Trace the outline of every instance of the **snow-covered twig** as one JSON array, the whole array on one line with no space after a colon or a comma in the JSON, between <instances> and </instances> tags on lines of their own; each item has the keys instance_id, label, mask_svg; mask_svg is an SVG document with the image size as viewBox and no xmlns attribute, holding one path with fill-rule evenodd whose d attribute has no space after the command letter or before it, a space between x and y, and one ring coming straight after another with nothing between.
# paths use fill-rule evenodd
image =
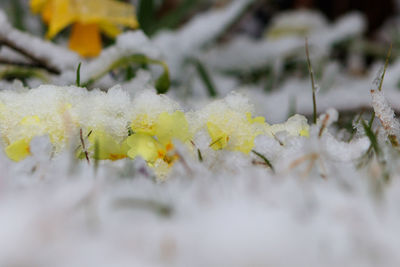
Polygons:
<instances>
[{"instance_id":1,"label":"snow-covered twig","mask_svg":"<svg viewBox=\"0 0 400 267\"><path fill-rule=\"evenodd\" d=\"M73 52L44 40L26 33L20 31L14 28L9 24L5 15L1 10L0 13L0 44L4 45L16 51L30 59L41 67L54 74L60 74L65 69L70 68L74 68L79 60L79 56Z\"/></svg>"}]
</instances>

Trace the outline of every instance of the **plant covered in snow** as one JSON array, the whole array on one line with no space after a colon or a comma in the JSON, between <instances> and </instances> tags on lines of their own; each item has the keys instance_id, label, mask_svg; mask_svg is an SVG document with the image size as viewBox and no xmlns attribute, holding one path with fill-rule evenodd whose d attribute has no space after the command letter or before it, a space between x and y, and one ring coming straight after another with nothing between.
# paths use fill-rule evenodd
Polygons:
<instances>
[{"instance_id":1,"label":"plant covered in snow","mask_svg":"<svg viewBox=\"0 0 400 267\"><path fill-rule=\"evenodd\" d=\"M200 135L207 133L208 144L197 147L206 151L210 148L217 150L223 149L240 151L247 154L254 148L254 141L257 136L265 135L271 138L280 131L295 136L308 136L308 125L304 116L296 115L283 124L267 125L263 117L252 118L251 112L253 108L244 96L237 94L231 94L225 99L213 102L198 111L183 112L177 103L165 96L159 95L152 91L144 91L132 99L126 91L117 86L110 89L107 93L96 90L89 92L82 88L72 87L42 86L35 89L26 89L22 91L5 90L0 92L0 115L1 135L7 156L14 161L21 161L30 155L30 145L32 138L47 135L53 146L52 154L47 156L55 156L74 144L80 143L77 156L91 158L98 160L116 160L128 157L134 159L139 156L145 160L149 166L157 168L161 177L167 174L160 169L168 170L179 157L174 148L174 142L178 141L186 145L188 149L193 149ZM41 102L36 102L39 97Z\"/></svg>"}]
</instances>

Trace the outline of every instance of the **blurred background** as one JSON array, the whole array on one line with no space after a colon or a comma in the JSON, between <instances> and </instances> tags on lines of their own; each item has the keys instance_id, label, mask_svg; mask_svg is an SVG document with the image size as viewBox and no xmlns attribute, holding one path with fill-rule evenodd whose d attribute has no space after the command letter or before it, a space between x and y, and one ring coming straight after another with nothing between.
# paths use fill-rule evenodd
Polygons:
<instances>
[{"instance_id":1,"label":"blurred background","mask_svg":"<svg viewBox=\"0 0 400 267\"><path fill-rule=\"evenodd\" d=\"M266 29L270 26L272 19L279 13L290 10L301 10L308 9L317 11L329 21L332 22L344 15L355 11L360 12L365 16L367 23L367 29L366 36L372 40L385 42L394 41L387 36L392 31L396 31L400 24L399 20L400 0L385 0L381 1L369 0L257 0L238 23L235 27L236 32L247 34L255 38L261 38ZM214 8L220 8L230 3L231 0L120 0L119 1L133 4L137 9L138 15L140 20L141 28L146 34L151 35L163 29L176 29L183 25L197 14L201 13ZM22 30L38 32L41 24L40 18L32 14L29 9L29 0L1 0L0 7L4 10L15 27ZM43 25L42 33L46 32Z\"/></svg>"}]
</instances>

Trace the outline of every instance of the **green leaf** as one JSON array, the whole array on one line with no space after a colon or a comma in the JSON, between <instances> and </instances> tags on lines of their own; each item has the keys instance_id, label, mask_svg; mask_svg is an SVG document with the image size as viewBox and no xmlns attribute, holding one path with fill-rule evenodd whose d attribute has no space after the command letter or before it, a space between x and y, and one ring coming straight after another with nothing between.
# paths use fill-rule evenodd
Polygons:
<instances>
[{"instance_id":1,"label":"green leaf","mask_svg":"<svg viewBox=\"0 0 400 267\"><path fill-rule=\"evenodd\" d=\"M196 67L196 69L207 90L210 97L214 97L213 98L218 96L218 94L215 86L214 83L205 67L199 60L195 60L194 63Z\"/></svg>"},{"instance_id":2,"label":"green leaf","mask_svg":"<svg viewBox=\"0 0 400 267\"><path fill-rule=\"evenodd\" d=\"M155 8L154 1L152 0L140 0L138 7L138 19L141 29L149 36L150 36L154 33L154 29L156 26L155 12Z\"/></svg>"},{"instance_id":3,"label":"green leaf","mask_svg":"<svg viewBox=\"0 0 400 267\"><path fill-rule=\"evenodd\" d=\"M164 94L169 90L170 84L170 78L169 71L167 66L163 64L164 71L162 75L157 79L155 86L156 89L158 94Z\"/></svg>"},{"instance_id":4,"label":"green leaf","mask_svg":"<svg viewBox=\"0 0 400 267\"><path fill-rule=\"evenodd\" d=\"M376 136L372 130L367 124L364 120L361 120L361 122L365 132L371 143L371 145L377 155L380 155L380 149L377 140Z\"/></svg>"},{"instance_id":5,"label":"green leaf","mask_svg":"<svg viewBox=\"0 0 400 267\"><path fill-rule=\"evenodd\" d=\"M132 66L127 66L126 70L125 79L127 81L128 81L135 77L135 74L133 69Z\"/></svg>"},{"instance_id":6,"label":"green leaf","mask_svg":"<svg viewBox=\"0 0 400 267\"><path fill-rule=\"evenodd\" d=\"M47 77L44 72L38 69L32 68L26 68L18 66L10 66L0 70L0 80L3 79L19 79L21 80L31 78L35 78L39 79L44 82L49 82L48 78Z\"/></svg>"}]
</instances>

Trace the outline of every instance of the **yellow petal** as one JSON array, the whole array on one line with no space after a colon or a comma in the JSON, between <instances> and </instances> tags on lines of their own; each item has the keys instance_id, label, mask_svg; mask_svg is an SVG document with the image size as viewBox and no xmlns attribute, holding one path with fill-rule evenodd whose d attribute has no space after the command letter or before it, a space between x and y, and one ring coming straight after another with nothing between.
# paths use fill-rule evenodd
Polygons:
<instances>
[{"instance_id":1,"label":"yellow petal","mask_svg":"<svg viewBox=\"0 0 400 267\"><path fill-rule=\"evenodd\" d=\"M133 159L137 157L137 156L141 156L142 158L148 162L155 162L158 156L158 150L160 149L160 145L157 142L152 136L145 134L139 133L137 133L132 135L127 138L127 144L129 145L130 149L127 153L129 157Z\"/></svg>"},{"instance_id":2,"label":"yellow petal","mask_svg":"<svg viewBox=\"0 0 400 267\"><path fill-rule=\"evenodd\" d=\"M42 19L45 23L45 24L49 24L51 21L53 13L52 9L53 7L53 5L51 1L47 1L47 3L45 4L41 13Z\"/></svg>"},{"instance_id":3,"label":"yellow petal","mask_svg":"<svg viewBox=\"0 0 400 267\"><path fill-rule=\"evenodd\" d=\"M66 27L76 21L77 19L76 9L71 6L71 0L52 0L51 13L51 18L49 24L49 29L47 33L46 37L50 39L54 37L58 33Z\"/></svg>"},{"instance_id":4,"label":"yellow petal","mask_svg":"<svg viewBox=\"0 0 400 267\"><path fill-rule=\"evenodd\" d=\"M226 147L229 140L229 137L227 133L221 130L219 126L211 122L207 122L207 128L212 141L211 142L210 147L216 150L222 149Z\"/></svg>"},{"instance_id":5,"label":"yellow petal","mask_svg":"<svg viewBox=\"0 0 400 267\"><path fill-rule=\"evenodd\" d=\"M115 38L116 37L121 33L121 29L117 26L111 23L109 23L105 21L98 23L101 31L106 35L111 38Z\"/></svg>"},{"instance_id":6,"label":"yellow petal","mask_svg":"<svg viewBox=\"0 0 400 267\"><path fill-rule=\"evenodd\" d=\"M251 124L256 123L265 124L265 118L260 116L258 117L252 118L252 116L250 112L248 112L246 113L246 117L248 121L248 122L253 123Z\"/></svg>"},{"instance_id":7,"label":"yellow petal","mask_svg":"<svg viewBox=\"0 0 400 267\"><path fill-rule=\"evenodd\" d=\"M309 129L308 128L304 128L300 130L299 135L305 137L309 137Z\"/></svg>"},{"instance_id":8,"label":"yellow petal","mask_svg":"<svg viewBox=\"0 0 400 267\"><path fill-rule=\"evenodd\" d=\"M254 141L255 137L265 132L266 128L265 119L261 117L251 118L251 113L247 113L245 114L231 110L228 110L221 114L212 114L209 118L206 125L210 136L212 140L210 146L213 150L226 149L236 151L240 151L246 154L248 154L254 146Z\"/></svg>"},{"instance_id":9,"label":"yellow petal","mask_svg":"<svg viewBox=\"0 0 400 267\"><path fill-rule=\"evenodd\" d=\"M141 133L151 135L155 135L155 122L149 118L150 117L146 114L140 114L132 121L131 126L132 131L136 133Z\"/></svg>"},{"instance_id":10,"label":"yellow petal","mask_svg":"<svg viewBox=\"0 0 400 267\"><path fill-rule=\"evenodd\" d=\"M253 149L254 145L254 138L258 135L254 135L249 138L243 139L242 143L240 145L236 146L234 150L241 151L243 153L247 154Z\"/></svg>"},{"instance_id":11,"label":"yellow petal","mask_svg":"<svg viewBox=\"0 0 400 267\"><path fill-rule=\"evenodd\" d=\"M98 25L94 24L87 24L75 23L73 26L72 31L69 42L69 48L75 51L79 54L84 57L94 57L100 54L102 48L101 39L100 33Z\"/></svg>"},{"instance_id":12,"label":"yellow petal","mask_svg":"<svg viewBox=\"0 0 400 267\"><path fill-rule=\"evenodd\" d=\"M177 139L183 142L189 141L190 137L189 130L189 126L184 113L181 111L176 111L171 114L164 112L160 114L155 125L155 135L160 143L165 146L170 143L172 139Z\"/></svg>"},{"instance_id":13,"label":"yellow petal","mask_svg":"<svg viewBox=\"0 0 400 267\"><path fill-rule=\"evenodd\" d=\"M130 4L117 1L113 0L81 0L74 2L79 21L83 23L96 23L105 22L123 26L127 26L133 28L138 28L138 22L135 15L135 11L134 7Z\"/></svg>"},{"instance_id":14,"label":"yellow petal","mask_svg":"<svg viewBox=\"0 0 400 267\"><path fill-rule=\"evenodd\" d=\"M30 143L30 139L21 139L6 147L5 152L6 154L10 159L18 162L24 159L28 156L30 155L30 149L29 145Z\"/></svg>"},{"instance_id":15,"label":"yellow petal","mask_svg":"<svg viewBox=\"0 0 400 267\"><path fill-rule=\"evenodd\" d=\"M27 116L23 118L20 122L21 125L38 125L40 122L40 118L36 115L32 115L34 116Z\"/></svg>"},{"instance_id":16,"label":"yellow petal","mask_svg":"<svg viewBox=\"0 0 400 267\"><path fill-rule=\"evenodd\" d=\"M116 25L126 26L132 28L138 28L138 23L134 7L130 4L112 0L31 0L31 7L34 12L42 12L42 16L45 22L49 24L49 29L47 34L47 38L51 39L58 33L72 23L95 24L101 27L108 36L115 37L120 31Z\"/></svg>"},{"instance_id":17,"label":"yellow petal","mask_svg":"<svg viewBox=\"0 0 400 267\"><path fill-rule=\"evenodd\" d=\"M102 160L110 159L108 160L116 160L126 158L129 148L126 141L120 143L115 140L112 136L108 134L103 131L93 131L89 137L89 141L92 145L89 150L95 151L97 145L98 154L93 156L97 159Z\"/></svg>"}]
</instances>

